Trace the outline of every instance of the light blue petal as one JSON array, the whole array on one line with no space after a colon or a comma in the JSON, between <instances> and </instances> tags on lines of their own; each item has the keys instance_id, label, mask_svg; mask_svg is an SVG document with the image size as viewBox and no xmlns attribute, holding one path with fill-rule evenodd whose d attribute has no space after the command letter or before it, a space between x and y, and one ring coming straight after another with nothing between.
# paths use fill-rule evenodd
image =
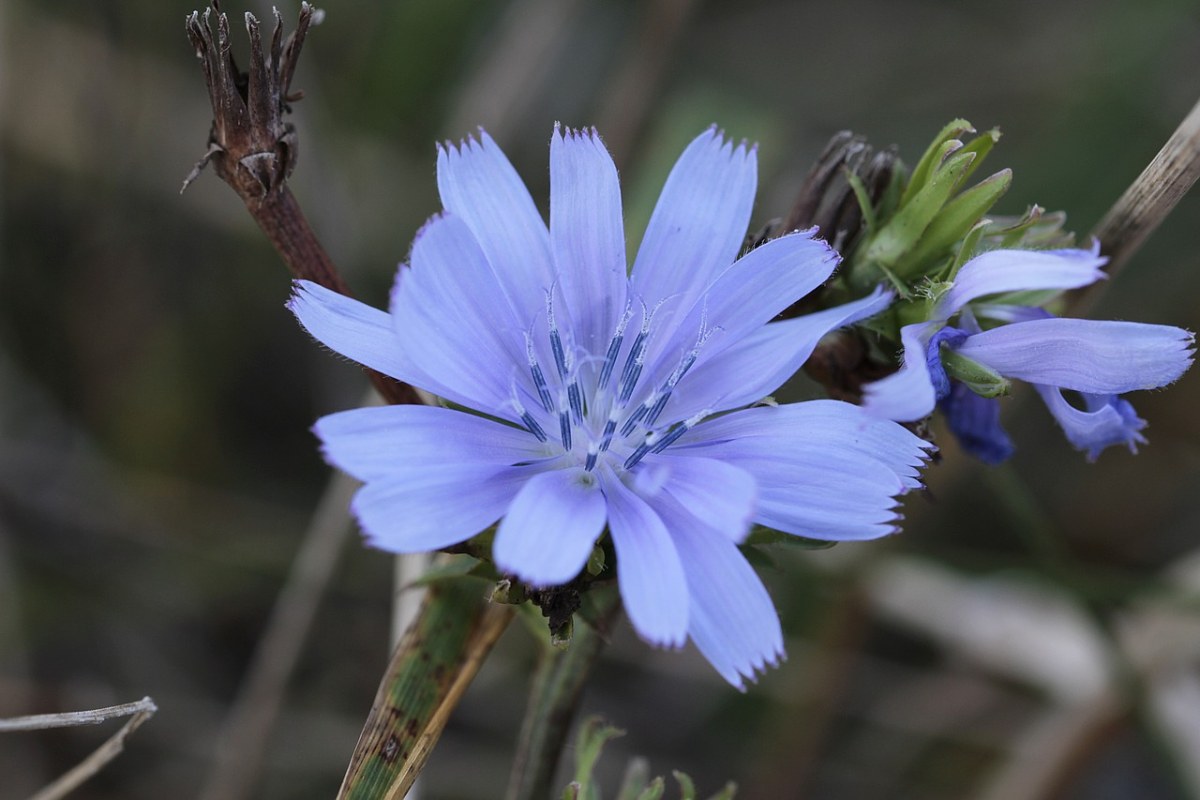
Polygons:
<instances>
[{"instance_id":1,"label":"light blue petal","mask_svg":"<svg viewBox=\"0 0 1200 800\"><path fill-rule=\"evenodd\" d=\"M1010 292L1080 288L1106 277L1101 269L1108 259L1100 256L1098 242L1092 250L1072 249L1045 251L1021 250L996 250L979 255L965 264L956 277L953 286L939 303L934 316L941 319L947 319L972 300L989 295Z\"/></svg>"},{"instance_id":2,"label":"light blue petal","mask_svg":"<svg viewBox=\"0 0 1200 800\"><path fill-rule=\"evenodd\" d=\"M664 470L662 492L672 498L691 514L705 521L706 525L735 542L742 542L749 530L755 511L757 496L756 482L750 473L734 465L713 459L673 454L669 449L666 453L648 458L648 465L657 465Z\"/></svg>"},{"instance_id":3,"label":"light blue petal","mask_svg":"<svg viewBox=\"0 0 1200 800\"><path fill-rule=\"evenodd\" d=\"M308 333L335 352L363 365L402 381L429 388L423 384L424 374L417 370L409 359L405 357L401 344L394 333L390 316L386 313L309 281L301 280L294 282L294 292L287 305Z\"/></svg>"},{"instance_id":4,"label":"light blue petal","mask_svg":"<svg viewBox=\"0 0 1200 800\"><path fill-rule=\"evenodd\" d=\"M863 386L863 408L880 417L905 422L917 421L931 414L935 407L936 397L926 357L927 342L942 324L938 320L904 326L901 330L901 339L903 347L903 364L897 372L882 379Z\"/></svg>"},{"instance_id":5,"label":"light blue petal","mask_svg":"<svg viewBox=\"0 0 1200 800\"><path fill-rule=\"evenodd\" d=\"M813 452L850 452L883 464L896 475L907 491L920 487L919 473L934 446L896 423L873 416L857 406L836 400L815 400L799 403L743 409L702 423L679 440L667 453L705 453L705 449L722 443L757 439L756 447L802 447Z\"/></svg>"},{"instance_id":6,"label":"light blue petal","mask_svg":"<svg viewBox=\"0 0 1200 800\"><path fill-rule=\"evenodd\" d=\"M678 308L686 310L692 305L719 271L733 262L742 247L749 221L757 183L756 150L742 145L735 148L715 127L704 132L687 147L670 173L651 218L633 266L631 277L634 292L652 308L661 300L672 297Z\"/></svg>"},{"instance_id":7,"label":"light blue petal","mask_svg":"<svg viewBox=\"0 0 1200 800\"><path fill-rule=\"evenodd\" d=\"M551 142L550 175L551 179L550 228L559 286L571 316L576 343L594 355L603 355L626 304L627 275L621 198L617 170L595 129L575 131L556 127Z\"/></svg>"},{"instance_id":8,"label":"light blue petal","mask_svg":"<svg viewBox=\"0 0 1200 800\"><path fill-rule=\"evenodd\" d=\"M641 637L655 645L678 648L684 643L688 625L688 588L677 550L661 519L644 500L623 485L612 471L606 469L601 472L602 486L607 500L609 527L618 558L618 581L621 595L632 625Z\"/></svg>"},{"instance_id":9,"label":"light blue petal","mask_svg":"<svg viewBox=\"0 0 1200 800\"><path fill-rule=\"evenodd\" d=\"M464 222L450 213L432 219L419 233L412 247L410 266L393 294L393 321L397 335L404 338L408 355L419 368L454 393L450 397L480 411L516 420L510 402L514 381L527 381L528 372L523 333L528 322L522 319L508 302L492 267Z\"/></svg>"},{"instance_id":10,"label":"light blue petal","mask_svg":"<svg viewBox=\"0 0 1200 800\"><path fill-rule=\"evenodd\" d=\"M1143 444L1147 441L1140 433L1148 424L1138 417L1131 404L1116 395L1083 395L1088 410L1080 410L1069 404L1063 396L1062 390L1057 387L1035 384L1036 389L1071 443L1078 449L1087 451L1088 461L1095 461L1103 450L1112 445L1126 445L1132 453L1137 453L1137 444Z\"/></svg>"},{"instance_id":11,"label":"light blue petal","mask_svg":"<svg viewBox=\"0 0 1200 800\"><path fill-rule=\"evenodd\" d=\"M682 452L726 461L753 474L760 490L755 522L787 532L814 538L838 540L871 539L894 532L898 518L895 497L915 485L915 468L924 460L927 446L892 422L882 422L882 427L872 430L869 414L836 411L837 407L856 408L833 400L810 416L802 410L817 402L796 404L800 412L788 412L792 407L746 409L698 426L676 444ZM809 439L799 434L807 429L813 432ZM826 425L813 425L824 417ZM729 436L735 430L741 435Z\"/></svg>"},{"instance_id":12,"label":"light blue petal","mask_svg":"<svg viewBox=\"0 0 1200 800\"><path fill-rule=\"evenodd\" d=\"M503 279L520 306L538 309L554 280L554 270L548 230L523 182L501 150L486 132L480 130L479 139L469 138L456 147L447 143L438 149L437 180L442 202L446 209L466 221L489 261Z\"/></svg>"},{"instance_id":13,"label":"light blue petal","mask_svg":"<svg viewBox=\"0 0 1200 800\"><path fill-rule=\"evenodd\" d=\"M503 466L543 459L548 455L544 445L528 432L484 418L440 407L407 405L395 405L354 409L325 416L316 423L314 431L321 440L326 460L359 480L368 481L431 467L458 465Z\"/></svg>"},{"instance_id":14,"label":"light blue petal","mask_svg":"<svg viewBox=\"0 0 1200 800\"><path fill-rule=\"evenodd\" d=\"M740 407L762 399L777 390L807 361L820 339L832 330L852 324L881 312L889 306L894 295L878 287L874 293L859 300L812 314L765 325L739 342L709 357L703 351L695 365L679 384L664 412L663 420L683 420L703 410L716 412Z\"/></svg>"},{"instance_id":15,"label":"light blue petal","mask_svg":"<svg viewBox=\"0 0 1200 800\"><path fill-rule=\"evenodd\" d=\"M652 374L669 373L686 354L696 347L697 339L707 332L711 333L700 348L700 353L716 354L743 341L749 335L757 332L773 318L824 282L837 266L840 257L824 241L811 238L815 229L776 238L753 250L722 271L685 317L672 316L675 301L665 304L655 317L655 324L673 328L671 336L662 336L652 341L647 363L654 365Z\"/></svg>"},{"instance_id":16,"label":"light blue petal","mask_svg":"<svg viewBox=\"0 0 1200 800\"><path fill-rule=\"evenodd\" d=\"M730 538L708 525L707 519L668 497L660 497L650 501L665 524L679 552L686 576L690 596L688 632L700 651L726 680L740 690L744 688L743 679L754 680L758 673L775 664L784 656L783 638L778 616L763 584Z\"/></svg>"},{"instance_id":17,"label":"light blue petal","mask_svg":"<svg viewBox=\"0 0 1200 800\"><path fill-rule=\"evenodd\" d=\"M430 466L411 465L388 478L369 482L355 495L351 507L363 528L368 544L394 553L410 553L439 549L468 539L491 525L504 513L522 485L531 474L528 467L501 467L470 464Z\"/></svg>"},{"instance_id":18,"label":"light blue petal","mask_svg":"<svg viewBox=\"0 0 1200 800\"><path fill-rule=\"evenodd\" d=\"M594 475L579 468L549 470L532 478L519 491L500 524L494 543L494 558L498 569L515 575L532 586L550 586L565 583L575 577L586 564L595 542L603 531L606 518L605 499Z\"/></svg>"},{"instance_id":19,"label":"light blue petal","mask_svg":"<svg viewBox=\"0 0 1200 800\"><path fill-rule=\"evenodd\" d=\"M961 355L974 359L1007 377L1095 394L1118 394L1134 390L1156 388L1173 382L1191 365L1193 334L1175 327L1128 322L1051 318L1005 325L972 336L957 349Z\"/></svg>"}]
</instances>

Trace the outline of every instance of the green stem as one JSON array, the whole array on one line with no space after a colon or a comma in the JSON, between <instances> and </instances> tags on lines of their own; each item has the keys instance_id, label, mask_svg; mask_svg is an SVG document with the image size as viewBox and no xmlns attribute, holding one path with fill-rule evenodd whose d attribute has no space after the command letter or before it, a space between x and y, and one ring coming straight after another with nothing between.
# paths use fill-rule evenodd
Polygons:
<instances>
[{"instance_id":1,"label":"green stem","mask_svg":"<svg viewBox=\"0 0 1200 800\"><path fill-rule=\"evenodd\" d=\"M449 716L485 658L512 618L512 607L492 605L482 599L479 582L468 580L448 580L431 585L422 609L394 653L383 678L337 798L341 800L390 800L403 797L422 769Z\"/></svg>"},{"instance_id":2,"label":"green stem","mask_svg":"<svg viewBox=\"0 0 1200 800\"><path fill-rule=\"evenodd\" d=\"M589 673L607 641L610 626L620 606L619 595L615 587L593 588L584 598L584 607L576 619L571 642L565 651L546 646L539 655L505 800L544 800L551 795L554 774Z\"/></svg>"}]
</instances>

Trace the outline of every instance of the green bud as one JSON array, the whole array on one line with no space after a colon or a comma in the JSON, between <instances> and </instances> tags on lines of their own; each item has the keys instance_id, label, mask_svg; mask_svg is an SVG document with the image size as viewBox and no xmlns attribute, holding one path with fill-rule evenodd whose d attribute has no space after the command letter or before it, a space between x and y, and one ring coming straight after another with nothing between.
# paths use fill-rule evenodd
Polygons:
<instances>
[{"instance_id":1,"label":"green bud","mask_svg":"<svg viewBox=\"0 0 1200 800\"><path fill-rule=\"evenodd\" d=\"M989 368L951 349L943 348L941 354L942 364L950 377L963 383L975 393L986 398L992 398L1008 394L1012 385L1008 380Z\"/></svg>"}]
</instances>

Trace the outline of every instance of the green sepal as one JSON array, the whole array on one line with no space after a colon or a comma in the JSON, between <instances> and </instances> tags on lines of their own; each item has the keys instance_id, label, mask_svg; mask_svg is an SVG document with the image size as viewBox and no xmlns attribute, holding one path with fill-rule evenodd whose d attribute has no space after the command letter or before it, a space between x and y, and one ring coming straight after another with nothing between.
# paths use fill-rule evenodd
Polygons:
<instances>
[{"instance_id":1,"label":"green sepal","mask_svg":"<svg viewBox=\"0 0 1200 800\"><path fill-rule=\"evenodd\" d=\"M711 796L708 800L734 800L737 790L737 784L733 782L727 782L723 788L715 794Z\"/></svg>"},{"instance_id":2,"label":"green sepal","mask_svg":"<svg viewBox=\"0 0 1200 800\"><path fill-rule=\"evenodd\" d=\"M696 792L694 784L689 775L678 770L673 770L672 774L679 785L680 789L680 800L696 800Z\"/></svg>"},{"instance_id":3,"label":"green sepal","mask_svg":"<svg viewBox=\"0 0 1200 800\"><path fill-rule=\"evenodd\" d=\"M959 194L947 203L929 225L915 246L905 254L895 266L896 272L903 275L929 274L934 272L934 263L946 257L954 244L965 237L1008 189L1012 181L1012 171L1004 169Z\"/></svg>"},{"instance_id":4,"label":"green sepal","mask_svg":"<svg viewBox=\"0 0 1200 800\"><path fill-rule=\"evenodd\" d=\"M977 157L974 152L950 154L931 176L923 188L904 204L871 241L864 255L866 262L893 269L908 252L913 249L958 187L964 172ZM911 277L906 272L898 271L900 278Z\"/></svg>"},{"instance_id":5,"label":"green sepal","mask_svg":"<svg viewBox=\"0 0 1200 800\"><path fill-rule=\"evenodd\" d=\"M655 777L651 782L638 796L637 800L661 800L665 790L665 783L661 777Z\"/></svg>"},{"instance_id":6,"label":"green sepal","mask_svg":"<svg viewBox=\"0 0 1200 800\"><path fill-rule=\"evenodd\" d=\"M978 156L973 163L963 175L963 181L969 180L974 171L979 168L1000 138L1001 134L999 128L993 128L976 137L964 146L961 152L974 152Z\"/></svg>"},{"instance_id":7,"label":"green sepal","mask_svg":"<svg viewBox=\"0 0 1200 800\"><path fill-rule=\"evenodd\" d=\"M929 146L913 170L900 200L900 207L905 205L924 187L936 165L945 157L945 145L949 142L959 138L962 134L975 132L973 126L964 119L955 119L946 125Z\"/></svg>"},{"instance_id":8,"label":"green sepal","mask_svg":"<svg viewBox=\"0 0 1200 800\"><path fill-rule=\"evenodd\" d=\"M628 764L616 800L637 800L638 796L646 787L650 779L649 762L643 757L632 757Z\"/></svg>"},{"instance_id":9,"label":"green sepal","mask_svg":"<svg viewBox=\"0 0 1200 800\"><path fill-rule=\"evenodd\" d=\"M784 545L801 549L829 549L836 545L835 541L818 540L786 533L762 526L754 526L743 542L741 546Z\"/></svg>"},{"instance_id":10,"label":"green sepal","mask_svg":"<svg viewBox=\"0 0 1200 800\"><path fill-rule=\"evenodd\" d=\"M948 269L941 278L947 285L951 285L964 264L974 255L984 234L992 223L987 219L981 219L967 233L959 247L954 259L950 263Z\"/></svg>"},{"instance_id":11,"label":"green sepal","mask_svg":"<svg viewBox=\"0 0 1200 800\"><path fill-rule=\"evenodd\" d=\"M407 585L411 587L426 587L441 582L457 579L477 579L481 582L490 582L495 580L495 571L492 565L471 556L461 554L446 557L426 570L423 574Z\"/></svg>"},{"instance_id":12,"label":"green sepal","mask_svg":"<svg viewBox=\"0 0 1200 800\"><path fill-rule=\"evenodd\" d=\"M988 367L949 348L942 348L941 359L943 366L950 377L963 383L975 393L987 399L1009 394L1011 383L1001 375Z\"/></svg>"}]
</instances>

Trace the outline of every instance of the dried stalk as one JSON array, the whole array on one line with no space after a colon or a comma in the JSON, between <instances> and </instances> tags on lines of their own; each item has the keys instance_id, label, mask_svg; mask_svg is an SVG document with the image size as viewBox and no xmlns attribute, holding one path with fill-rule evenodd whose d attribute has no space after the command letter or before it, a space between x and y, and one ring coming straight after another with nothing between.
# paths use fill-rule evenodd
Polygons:
<instances>
[{"instance_id":1,"label":"dried stalk","mask_svg":"<svg viewBox=\"0 0 1200 800\"><path fill-rule=\"evenodd\" d=\"M129 716L129 720L111 737L79 764L32 796L31 800L58 800L75 790L123 751L125 739L156 712L157 708L151 698L146 697L139 701L92 710L20 717L0 720L0 732L37 730L99 724L109 720Z\"/></svg>"},{"instance_id":2,"label":"dried stalk","mask_svg":"<svg viewBox=\"0 0 1200 800\"><path fill-rule=\"evenodd\" d=\"M1198 101L1149 164L1114 204L1091 234L1100 242L1101 250L1110 259L1106 270L1110 276L1117 274L1149 236L1170 213L1200 176L1200 103ZM1104 285L1098 282L1081 295L1073 306L1073 311L1081 315L1094 304Z\"/></svg>"}]
</instances>

